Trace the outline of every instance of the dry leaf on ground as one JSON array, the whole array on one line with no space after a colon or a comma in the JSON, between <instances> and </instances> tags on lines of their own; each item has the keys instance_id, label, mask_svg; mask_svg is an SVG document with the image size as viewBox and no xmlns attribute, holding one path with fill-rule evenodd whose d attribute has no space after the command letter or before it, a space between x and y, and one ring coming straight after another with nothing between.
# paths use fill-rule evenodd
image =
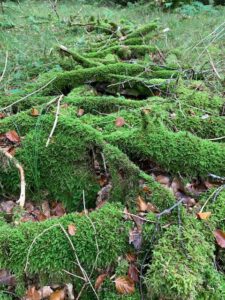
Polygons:
<instances>
[{"instance_id":1,"label":"dry leaf on ground","mask_svg":"<svg viewBox=\"0 0 225 300\"><path fill-rule=\"evenodd\" d=\"M95 289L98 290L101 286L107 276L107 274L105 273L100 275L99 275L96 280L95 285Z\"/></svg>"},{"instance_id":2,"label":"dry leaf on ground","mask_svg":"<svg viewBox=\"0 0 225 300\"><path fill-rule=\"evenodd\" d=\"M218 245L222 248L225 248L225 232L224 232L221 230L218 229L213 232L215 233L213 233Z\"/></svg>"},{"instance_id":3,"label":"dry leaf on ground","mask_svg":"<svg viewBox=\"0 0 225 300\"><path fill-rule=\"evenodd\" d=\"M31 116L39 116L40 115L39 111L35 108L32 108L31 111Z\"/></svg>"},{"instance_id":4,"label":"dry leaf on ground","mask_svg":"<svg viewBox=\"0 0 225 300\"><path fill-rule=\"evenodd\" d=\"M144 199L140 196L139 195L136 201L138 211L144 212L148 210L147 209L148 206Z\"/></svg>"},{"instance_id":5,"label":"dry leaf on ground","mask_svg":"<svg viewBox=\"0 0 225 300\"><path fill-rule=\"evenodd\" d=\"M135 282L139 282L139 271L137 267L134 263L131 263L129 266L128 272L128 276Z\"/></svg>"},{"instance_id":6,"label":"dry leaf on ground","mask_svg":"<svg viewBox=\"0 0 225 300\"><path fill-rule=\"evenodd\" d=\"M84 109L80 108L77 113L77 116L80 117L84 115Z\"/></svg>"},{"instance_id":7,"label":"dry leaf on ground","mask_svg":"<svg viewBox=\"0 0 225 300\"><path fill-rule=\"evenodd\" d=\"M68 226L68 231L69 235L74 236L76 233L76 229L75 225L71 224L69 225Z\"/></svg>"},{"instance_id":8,"label":"dry leaf on ground","mask_svg":"<svg viewBox=\"0 0 225 300\"><path fill-rule=\"evenodd\" d=\"M129 243L134 245L134 247L136 250L140 250L142 243L142 235L141 230L136 227L134 229L130 230L129 235Z\"/></svg>"},{"instance_id":9,"label":"dry leaf on ground","mask_svg":"<svg viewBox=\"0 0 225 300\"><path fill-rule=\"evenodd\" d=\"M65 291L64 289L60 289L62 290L57 290L51 294L49 300L64 300L66 296Z\"/></svg>"},{"instance_id":10,"label":"dry leaf on ground","mask_svg":"<svg viewBox=\"0 0 225 300\"><path fill-rule=\"evenodd\" d=\"M117 292L119 292L121 294L131 294L135 292L135 284L133 280L128 276L122 276L115 279L115 284Z\"/></svg>"},{"instance_id":11,"label":"dry leaf on ground","mask_svg":"<svg viewBox=\"0 0 225 300\"><path fill-rule=\"evenodd\" d=\"M50 296L53 292L53 291L50 286L45 286L41 288L38 290L38 291L41 297L41 299L44 299L50 297Z\"/></svg>"},{"instance_id":12,"label":"dry leaf on ground","mask_svg":"<svg viewBox=\"0 0 225 300\"><path fill-rule=\"evenodd\" d=\"M197 217L200 219L204 220L208 219L211 215L211 212L199 212L198 214L197 212Z\"/></svg>"},{"instance_id":13,"label":"dry leaf on ground","mask_svg":"<svg viewBox=\"0 0 225 300\"><path fill-rule=\"evenodd\" d=\"M10 142L15 143L19 143L21 140L16 131L14 130L12 130L8 132L5 134L5 136Z\"/></svg>"},{"instance_id":14,"label":"dry leaf on ground","mask_svg":"<svg viewBox=\"0 0 225 300\"><path fill-rule=\"evenodd\" d=\"M39 292L38 292L34 286L33 286L29 288L26 293L25 300L41 300L41 296Z\"/></svg>"},{"instance_id":15,"label":"dry leaf on ground","mask_svg":"<svg viewBox=\"0 0 225 300\"><path fill-rule=\"evenodd\" d=\"M0 285L15 286L16 282L15 276L13 275L7 270L2 269L1 271L0 269Z\"/></svg>"},{"instance_id":16,"label":"dry leaf on ground","mask_svg":"<svg viewBox=\"0 0 225 300\"><path fill-rule=\"evenodd\" d=\"M122 127L125 123L125 121L123 117L118 117L115 121L115 125L118 127Z\"/></svg>"}]
</instances>

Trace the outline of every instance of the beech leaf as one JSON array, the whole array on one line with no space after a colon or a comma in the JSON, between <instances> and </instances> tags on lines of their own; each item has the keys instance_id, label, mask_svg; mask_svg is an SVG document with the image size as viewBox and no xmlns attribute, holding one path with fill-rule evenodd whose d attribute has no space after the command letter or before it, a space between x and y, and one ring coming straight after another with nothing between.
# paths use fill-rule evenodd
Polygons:
<instances>
[{"instance_id":1,"label":"beech leaf","mask_svg":"<svg viewBox=\"0 0 225 300\"><path fill-rule=\"evenodd\" d=\"M84 112L84 109L80 108L77 113L78 118L79 117L83 116Z\"/></svg>"},{"instance_id":2,"label":"beech leaf","mask_svg":"<svg viewBox=\"0 0 225 300\"><path fill-rule=\"evenodd\" d=\"M137 266L133 263L132 262L129 266L128 275L134 282L139 282L139 272Z\"/></svg>"},{"instance_id":3,"label":"beech leaf","mask_svg":"<svg viewBox=\"0 0 225 300\"><path fill-rule=\"evenodd\" d=\"M15 130L10 130L12 131L7 132L5 135L7 139L11 142L15 143L19 143L20 142L20 138Z\"/></svg>"},{"instance_id":4,"label":"beech leaf","mask_svg":"<svg viewBox=\"0 0 225 300\"><path fill-rule=\"evenodd\" d=\"M45 286L43 287L38 290L38 291L41 296L41 299L44 299L49 297L53 292L53 291L50 286Z\"/></svg>"},{"instance_id":5,"label":"beech leaf","mask_svg":"<svg viewBox=\"0 0 225 300\"><path fill-rule=\"evenodd\" d=\"M95 285L95 289L98 290L101 286L107 276L107 274L105 273L100 275L99 275L96 280Z\"/></svg>"},{"instance_id":6,"label":"beech leaf","mask_svg":"<svg viewBox=\"0 0 225 300\"><path fill-rule=\"evenodd\" d=\"M0 119L2 119L6 117L7 116L3 113L0 113Z\"/></svg>"},{"instance_id":7,"label":"beech leaf","mask_svg":"<svg viewBox=\"0 0 225 300\"><path fill-rule=\"evenodd\" d=\"M118 117L115 121L115 125L118 127L122 127L125 123L125 121L123 117Z\"/></svg>"},{"instance_id":8,"label":"beech leaf","mask_svg":"<svg viewBox=\"0 0 225 300\"><path fill-rule=\"evenodd\" d=\"M11 286L15 286L16 282L15 276L11 274L8 270L1 269L0 272L0 286L3 285Z\"/></svg>"},{"instance_id":9,"label":"beech leaf","mask_svg":"<svg viewBox=\"0 0 225 300\"><path fill-rule=\"evenodd\" d=\"M31 111L31 116L39 116L40 115L39 111L35 108L32 108Z\"/></svg>"},{"instance_id":10,"label":"beech leaf","mask_svg":"<svg viewBox=\"0 0 225 300\"><path fill-rule=\"evenodd\" d=\"M225 248L225 232L224 232L221 230L218 229L213 232L215 233L213 233L218 245L222 248Z\"/></svg>"},{"instance_id":11,"label":"beech leaf","mask_svg":"<svg viewBox=\"0 0 225 300\"><path fill-rule=\"evenodd\" d=\"M129 243L134 245L134 247L136 250L140 250L142 243L142 237L141 230L136 227L134 229L130 230L129 235Z\"/></svg>"},{"instance_id":12,"label":"beech leaf","mask_svg":"<svg viewBox=\"0 0 225 300\"><path fill-rule=\"evenodd\" d=\"M135 292L135 284L133 280L128 276L122 276L115 279L115 284L117 292L121 294L131 294Z\"/></svg>"},{"instance_id":13,"label":"beech leaf","mask_svg":"<svg viewBox=\"0 0 225 300\"><path fill-rule=\"evenodd\" d=\"M76 233L76 229L75 225L71 224L69 225L68 226L68 231L69 235L74 236Z\"/></svg>"},{"instance_id":14,"label":"beech leaf","mask_svg":"<svg viewBox=\"0 0 225 300\"><path fill-rule=\"evenodd\" d=\"M163 175L159 175L156 177L156 181L163 185L169 186L170 184L170 178L167 176Z\"/></svg>"},{"instance_id":15,"label":"beech leaf","mask_svg":"<svg viewBox=\"0 0 225 300\"><path fill-rule=\"evenodd\" d=\"M65 292L64 289L60 289L62 290L57 290L50 295L49 300L64 300L66 295L65 296Z\"/></svg>"},{"instance_id":16,"label":"beech leaf","mask_svg":"<svg viewBox=\"0 0 225 300\"><path fill-rule=\"evenodd\" d=\"M125 255L128 262L136 262L137 261L137 257L136 254L132 253L126 253L126 255Z\"/></svg>"},{"instance_id":17,"label":"beech leaf","mask_svg":"<svg viewBox=\"0 0 225 300\"><path fill-rule=\"evenodd\" d=\"M148 211L147 210L148 206L147 204L141 196L138 196L137 200L136 201L138 210L142 212Z\"/></svg>"},{"instance_id":18,"label":"beech leaf","mask_svg":"<svg viewBox=\"0 0 225 300\"><path fill-rule=\"evenodd\" d=\"M211 212L199 212L198 214L197 212L197 217L200 219L204 220L208 219L211 215Z\"/></svg>"},{"instance_id":19,"label":"beech leaf","mask_svg":"<svg viewBox=\"0 0 225 300\"><path fill-rule=\"evenodd\" d=\"M41 296L39 292L38 292L34 286L33 286L29 288L26 293L25 300L41 300Z\"/></svg>"}]
</instances>

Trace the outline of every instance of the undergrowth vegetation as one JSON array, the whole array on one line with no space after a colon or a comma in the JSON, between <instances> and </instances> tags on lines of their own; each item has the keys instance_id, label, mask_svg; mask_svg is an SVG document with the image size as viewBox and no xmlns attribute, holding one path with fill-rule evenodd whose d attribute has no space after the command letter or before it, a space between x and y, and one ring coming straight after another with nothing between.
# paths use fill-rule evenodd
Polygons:
<instances>
[{"instance_id":1,"label":"undergrowth vegetation","mask_svg":"<svg viewBox=\"0 0 225 300\"><path fill-rule=\"evenodd\" d=\"M129 300L146 299L221 299L225 298L224 264L225 232L224 222L225 172L224 159L225 155L224 50L224 8L205 6L197 2L186 4L170 12L165 12L146 3L139 5L131 2L126 8L83 4L64 1L53 6L46 2L4 2L0 22L0 67L3 71L0 80L0 196L0 299L17 299L26 295L24 299L65 299L65 294L62 298L40 297L40 288L48 286L54 295L65 292L65 285L71 283L76 299L125 299ZM15 200L26 185L26 203L22 191L18 207Z\"/></svg>"}]
</instances>

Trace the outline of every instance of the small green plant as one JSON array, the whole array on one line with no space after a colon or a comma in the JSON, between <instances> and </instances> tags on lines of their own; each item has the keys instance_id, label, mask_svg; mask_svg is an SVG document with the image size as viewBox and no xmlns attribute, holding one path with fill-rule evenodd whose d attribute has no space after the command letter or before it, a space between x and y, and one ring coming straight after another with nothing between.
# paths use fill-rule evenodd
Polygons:
<instances>
[{"instance_id":1,"label":"small green plant","mask_svg":"<svg viewBox=\"0 0 225 300\"><path fill-rule=\"evenodd\" d=\"M202 13L214 13L216 12L215 8L211 5L205 5L202 3L198 1L195 1L189 4L185 4L180 7L176 9L176 13L177 12L181 14L189 16L193 16Z\"/></svg>"}]
</instances>

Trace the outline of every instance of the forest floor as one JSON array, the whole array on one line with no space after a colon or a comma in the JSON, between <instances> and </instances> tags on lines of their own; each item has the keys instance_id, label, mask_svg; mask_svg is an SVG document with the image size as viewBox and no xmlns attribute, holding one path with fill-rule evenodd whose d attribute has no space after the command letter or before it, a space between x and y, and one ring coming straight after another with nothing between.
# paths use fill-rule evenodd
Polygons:
<instances>
[{"instance_id":1,"label":"forest floor","mask_svg":"<svg viewBox=\"0 0 225 300\"><path fill-rule=\"evenodd\" d=\"M225 207L224 203L225 191L225 103L224 98L225 50L225 7L214 8L197 4L184 6L169 13L147 5L129 5L125 8L90 5L69 1L60 3L53 7L50 2L22 1L18 3L5 1L0 20L0 123L0 300L22 299L27 300L101 299L105 300L122 299L132 300L147 299L225 299Z\"/></svg>"}]
</instances>

